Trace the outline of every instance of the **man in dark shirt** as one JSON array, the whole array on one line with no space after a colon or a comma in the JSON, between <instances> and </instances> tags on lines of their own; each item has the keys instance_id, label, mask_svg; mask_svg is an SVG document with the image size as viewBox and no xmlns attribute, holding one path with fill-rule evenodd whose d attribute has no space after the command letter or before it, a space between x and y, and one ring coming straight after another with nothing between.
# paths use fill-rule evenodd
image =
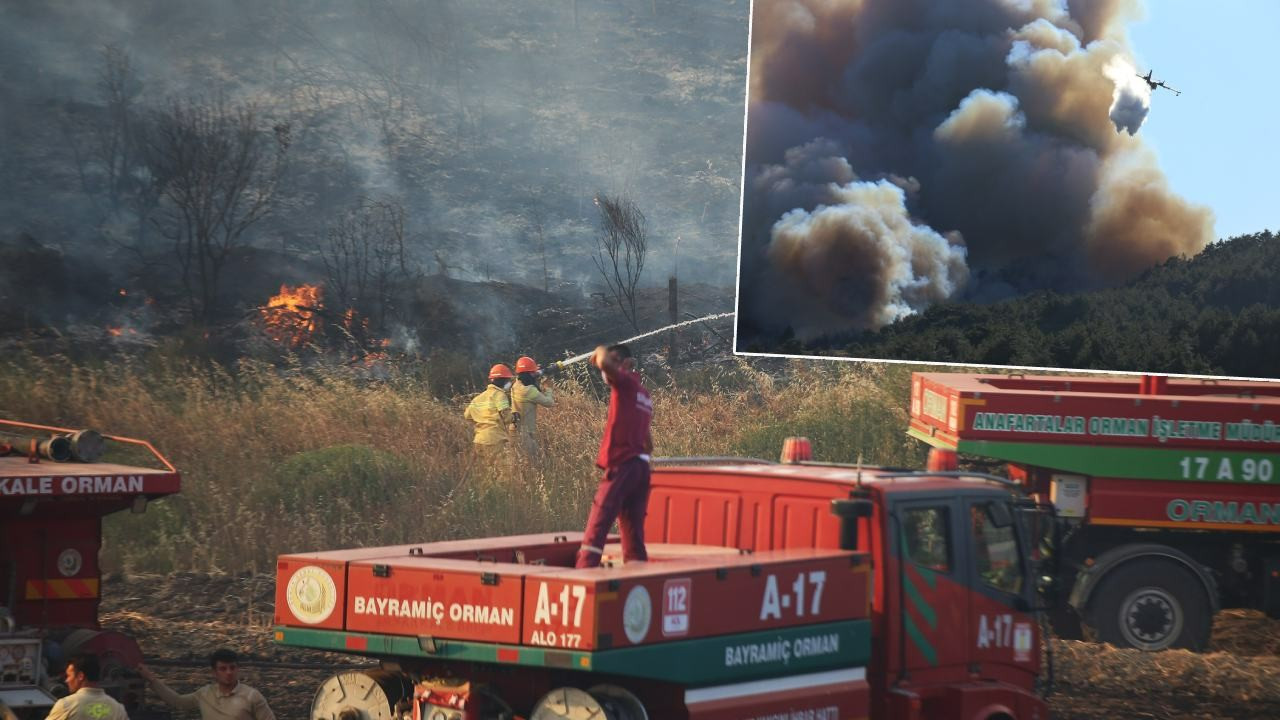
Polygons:
<instances>
[{"instance_id":1,"label":"man in dark shirt","mask_svg":"<svg viewBox=\"0 0 1280 720\"><path fill-rule=\"evenodd\" d=\"M629 349L624 343L607 347L598 346L590 362L599 369L611 390L607 421L596 465L605 471L592 505L576 567L595 567L599 565L608 531L616 518L620 528L624 562L647 561L643 531L650 489L650 456L652 449L650 427L653 411L652 398L642 385Z\"/></svg>"}]
</instances>

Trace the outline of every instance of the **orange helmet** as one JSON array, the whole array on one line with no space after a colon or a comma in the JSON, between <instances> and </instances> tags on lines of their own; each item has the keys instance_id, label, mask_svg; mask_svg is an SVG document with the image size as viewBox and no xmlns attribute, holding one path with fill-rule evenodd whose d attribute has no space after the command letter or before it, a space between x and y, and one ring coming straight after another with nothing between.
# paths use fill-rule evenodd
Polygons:
<instances>
[{"instance_id":1,"label":"orange helmet","mask_svg":"<svg viewBox=\"0 0 1280 720\"><path fill-rule=\"evenodd\" d=\"M537 372L539 368L536 362L531 357L523 356L516 361L515 368L517 373Z\"/></svg>"},{"instance_id":2,"label":"orange helmet","mask_svg":"<svg viewBox=\"0 0 1280 720\"><path fill-rule=\"evenodd\" d=\"M492 380L501 378L504 379L509 379L514 377L514 376L510 368L504 364L496 364L489 370L489 379Z\"/></svg>"}]
</instances>

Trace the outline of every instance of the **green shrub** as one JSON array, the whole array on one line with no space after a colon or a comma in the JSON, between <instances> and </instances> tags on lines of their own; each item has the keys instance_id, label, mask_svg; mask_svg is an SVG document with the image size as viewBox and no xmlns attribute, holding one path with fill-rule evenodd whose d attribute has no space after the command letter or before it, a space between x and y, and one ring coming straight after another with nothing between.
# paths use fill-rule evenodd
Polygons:
<instances>
[{"instance_id":1,"label":"green shrub","mask_svg":"<svg viewBox=\"0 0 1280 720\"><path fill-rule=\"evenodd\" d=\"M313 518L327 525L355 522L372 515L379 515L391 508L401 508L404 501L412 496L416 481L408 464L394 453L359 445L339 445L295 453L277 464L264 481L259 481L250 491L248 500L251 504L285 513L305 512Z\"/></svg>"}]
</instances>

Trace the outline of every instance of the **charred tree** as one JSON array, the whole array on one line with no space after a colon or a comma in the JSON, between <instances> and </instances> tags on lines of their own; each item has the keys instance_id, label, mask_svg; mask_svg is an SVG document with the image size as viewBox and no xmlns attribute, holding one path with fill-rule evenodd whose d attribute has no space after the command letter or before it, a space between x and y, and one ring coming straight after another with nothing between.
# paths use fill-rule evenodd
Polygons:
<instances>
[{"instance_id":1,"label":"charred tree","mask_svg":"<svg viewBox=\"0 0 1280 720\"><path fill-rule=\"evenodd\" d=\"M142 88L128 52L116 45L108 44L101 49L102 63L98 72L95 99L101 104L78 103L68 109L69 117L63 129L68 148L72 154L82 190L105 219L118 216L125 207L134 204L129 196L146 174L139 166L135 103ZM105 208L99 201L105 197Z\"/></svg>"},{"instance_id":2,"label":"charred tree","mask_svg":"<svg viewBox=\"0 0 1280 720\"><path fill-rule=\"evenodd\" d=\"M245 244L245 232L270 212L291 140L291 129L287 123L276 124L268 133L260 127L261 119L255 105L234 105L219 97L212 100L176 100L157 113L149 129L146 144L147 164L151 177L161 179L161 202L155 223L171 243L193 322L205 324L217 315L222 274L231 255Z\"/></svg>"},{"instance_id":3,"label":"charred tree","mask_svg":"<svg viewBox=\"0 0 1280 720\"><path fill-rule=\"evenodd\" d=\"M597 196L594 201L600 213L600 226L597 236L597 250L592 259L627 321L634 329L639 330L639 326L636 308L636 292L643 271L647 248L646 217L632 201L624 197L611 197L602 193Z\"/></svg>"},{"instance_id":4,"label":"charred tree","mask_svg":"<svg viewBox=\"0 0 1280 720\"><path fill-rule=\"evenodd\" d=\"M125 192L135 168L136 152L136 139L133 125L134 111L133 106L141 88L128 53L117 45L106 45L102 51L103 62L98 81L99 92L104 103L105 117L95 128L97 157L105 173L106 191L113 213L119 213Z\"/></svg>"},{"instance_id":5,"label":"charred tree","mask_svg":"<svg viewBox=\"0 0 1280 720\"><path fill-rule=\"evenodd\" d=\"M399 202L388 199L363 198L330 228L321 249L321 257L326 270L327 286L332 297L345 304L353 333L363 342L357 329L363 330L363 325L355 326L358 318L372 319L378 332L385 331L388 317L394 306L394 290L397 283L408 276L405 245L405 210Z\"/></svg>"}]
</instances>

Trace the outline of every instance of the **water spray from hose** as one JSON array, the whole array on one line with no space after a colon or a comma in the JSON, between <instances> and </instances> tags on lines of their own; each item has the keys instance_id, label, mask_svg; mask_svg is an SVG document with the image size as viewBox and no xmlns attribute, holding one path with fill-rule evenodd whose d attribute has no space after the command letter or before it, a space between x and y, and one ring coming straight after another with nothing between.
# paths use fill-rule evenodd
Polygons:
<instances>
[{"instance_id":1,"label":"water spray from hose","mask_svg":"<svg viewBox=\"0 0 1280 720\"><path fill-rule=\"evenodd\" d=\"M622 340L619 344L628 343L667 331L695 323L724 318L733 316L735 312L724 312L678 322ZM554 366L565 367L586 360L594 353L594 350L555 362Z\"/></svg>"}]
</instances>

